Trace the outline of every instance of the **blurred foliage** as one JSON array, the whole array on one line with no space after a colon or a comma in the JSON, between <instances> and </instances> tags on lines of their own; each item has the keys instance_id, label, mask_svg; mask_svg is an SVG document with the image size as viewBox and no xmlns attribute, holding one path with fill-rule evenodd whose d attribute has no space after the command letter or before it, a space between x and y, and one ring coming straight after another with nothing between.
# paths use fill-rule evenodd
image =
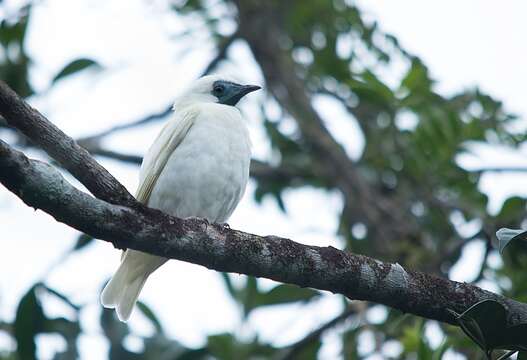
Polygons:
<instances>
[{"instance_id":1,"label":"blurred foliage","mask_svg":"<svg viewBox=\"0 0 527 360\"><path fill-rule=\"evenodd\" d=\"M33 90L29 82L28 74L30 63L30 59L26 53L24 43L26 32L29 22L29 17L31 9L31 5L27 5L21 9L18 13L13 16L1 19L0 24L0 42L2 55L0 57L0 78L5 81L20 95L26 97L33 94Z\"/></svg>"},{"instance_id":2,"label":"blurred foliage","mask_svg":"<svg viewBox=\"0 0 527 360\"><path fill-rule=\"evenodd\" d=\"M72 61L68 64L58 73L53 77L52 84L63 78L88 68L101 69L101 66L95 61L91 59L84 58L80 58Z\"/></svg>"},{"instance_id":3,"label":"blurred foliage","mask_svg":"<svg viewBox=\"0 0 527 360\"><path fill-rule=\"evenodd\" d=\"M527 351L527 323L513 326L507 326L507 320L508 316L506 308L498 302L493 300L484 300L472 306L461 314L455 314L460 325L464 332L490 357L493 350L498 349L506 349L520 351Z\"/></svg>"},{"instance_id":4,"label":"blurred foliage","mask_svg":"<svg viewBox=\"0 0 527 360\"><path fill-rule=\"evenodd\" d=\"M310 101L319 96L330 97L344 108L359 126L366 140L362 155L349 163L365 181L377 205L388 204L397 211L382 217L365 217L364 203L356 199L345 199L338 231L349 250L446 276L468 243L484 240L488 249L476 281L490 281L505 295L527 302L527 242L519 241L510 244L502 265L490 267L487 257L496 253L491 247L491 236L499 227L518 227L524 219L526 199L518 197L508 199L497 214L488 213L487 198L478 186L483 171L470 172L457 165L457 156L470 150L470 143L500 144L515 147L524 141L525 134L515 134L508 130L517 119L507 112L500 101L475 88L448 95L438 93L426 65L417 57L405 51L394 36L384 33L374 21L368 20L351 1L338 0L288 1L182 0L171 2L172 10L182 16L196 16L202 19L219 48L233 42L226 40L231 36L248 42L252 50L257 48L244 23L258 23L263 33L273 31L280 62L275 63L277 74L265 72L267 82L280 75L279 69L291 69L288 73L300 80ZM159 317L143 302L137 307L154 328L151 336L139 336L117 320L113 312L101 309L100 324L103 336L108 340L110 359L287 359L291 353L298 359L315 359L322 344L321 334L315 334L306 342L280 348L237 333L211 334L202 348L190 349L166 335ZM385 354L394 347L397 359L441 359L446 351L454 351L470 359L481 359L485 355L456 327L439 324L443 343L433 345L424 332L430 321L404 315L386 308L387 318L376 322L367 320L370 309L366 308L350 314L345 326L337 332L342 341L342 356L347 359L362 359L374 354ZM312 112L309 103L299 110L299 102L277 98L270 92L260 107L265 130L273 150L275 169L288 169L285 175L256 178L256 201L271 195L285 212L288 207L281 196L285 190L306 186L334 190L342 186L320 157L303 127L286 133L281 126L288 120L300 125L313 117L293 117ZM21 298L14 319L0 321L0 333L8 336L17 345L15 349L0 350L0 359L35 359L39 335L53 333L64 338L65 349L56 353L53 359L74 359L78 356L77 341L83 330L79 319L84 307L73 304L67 297L41 283L36 284ZM24 42L31 11L31 3L14 15L0 20L0 77L26 98L34 94L28 75L31 63ZM233 283L231 275L222 274L226 289L240 309L242 328L253 310L269 306L309 303L322 295L317 291L282 284L264 292L255 278L245 277L244 283ZM459 315L465 331L487 351L488 337L480 338L482 319L477 308ZM99 69L100 65L91 59L81 58L64 65L51 83L89 68ZM49 317L42 305L44 295L54 297L74 312L72 317ZM71 251L79 251L94 243L90 237L81 235ZM130 350L125 343L128 338L139 339L144 346L139 350ZM267 108L272 101L282 109L277 117L271 117ZM372 338L373 350L360 350L364 337ZM232 34L224 34L224 22L233 22L237 28ZM458 230L467 223L474 225L471 234ZM266 55L259 52L255 58L262 66ZM404 64L404 71L397 70L396 64ZM397 75L388 82L386 74Z\"/></svg>"}]
</instances>

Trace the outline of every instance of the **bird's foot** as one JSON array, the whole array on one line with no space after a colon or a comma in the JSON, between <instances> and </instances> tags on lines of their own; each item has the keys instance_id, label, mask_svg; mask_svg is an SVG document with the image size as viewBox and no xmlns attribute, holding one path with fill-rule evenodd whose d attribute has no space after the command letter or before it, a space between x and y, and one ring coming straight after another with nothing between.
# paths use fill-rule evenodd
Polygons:
<instances>
[{"instance_id":1,"label":"bird's foot","mask_svg":"<svg viewBox=\"0 0 527 360\"><path fill-rule=\"evenodd\" d=\"M186 217L185 220L189 220L195 222L201 223L205 223L207 225L211 224L210 223L207 219L200 217L196 217L192 216L190 217Z\"/></svg>"},{"instance_id":2,"label":"bird's foot","mask_svg":"<svg viewBox=\"0 0 527 360\"><path fill-rule=\"evenodd\" d=\"M218 225L224 228L225 229L231 229L230 225L229 224L225 222L226 223L219 223Z\"/></svg>"}]
</instances>

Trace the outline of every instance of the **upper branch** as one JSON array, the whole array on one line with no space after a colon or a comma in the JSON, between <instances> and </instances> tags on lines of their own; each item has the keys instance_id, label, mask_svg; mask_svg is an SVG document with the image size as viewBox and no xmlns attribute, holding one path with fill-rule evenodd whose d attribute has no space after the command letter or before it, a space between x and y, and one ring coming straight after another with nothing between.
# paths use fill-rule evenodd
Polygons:
<instances>
[{"instance_id":1,"label":"upper branch","mask_svg":"<svg viewBox=\"0 0 527 360\"><path fill-rule=\"evenodd\" d=\"M195 219L182 220L153 209L118 206L95 198L80 191L67 182L55 168L43 162L32 160L0 140L0 182L30 206L44 210L58 220L95 237L109 241L119 248L130 248L160 256L190 262L220 271L235 272L342 294L352 299L368 300L424 317L454 324L454 319L447 309L461 313L476 302L486 299L493 299L503 304L512 315L509 320L511 324L527 321L527 305L481 289L470 284L460 283L414 271L406 270L397 264L386 263L360 255L356 255L330 247L306 246L288 239L275 236L259 236L229 229L222 226Z\"/></svg>"},{"instance_id":2,"label":"upper branch","mask_svg":"<svg viewBox=\"0 0 527 360\"><path fill-rule=\"evenodd\" d=\"M131 194L103 167L94 160L86 150L81 147L72 139L54 125L35 109L28 104L2 81L0 81L0 113L8 124L18 129L32 141L44 150L79 180L91 192L96 196L111 203L118 203L132 206L137 203Z\"/></svg>"}]
</instances>

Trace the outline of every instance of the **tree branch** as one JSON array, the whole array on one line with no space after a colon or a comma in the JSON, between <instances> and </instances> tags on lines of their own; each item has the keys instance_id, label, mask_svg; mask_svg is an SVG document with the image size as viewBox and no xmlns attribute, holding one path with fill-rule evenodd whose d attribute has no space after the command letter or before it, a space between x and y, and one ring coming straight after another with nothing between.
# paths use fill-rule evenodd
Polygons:
<instances>
[{"instance_id":1,"label":"tree branch","mask_svg":"<svg viewBox=\"0 0 527 360\"><path fill-rule=\"evenodd\" d=\"M96 196L111 203L119 203L131 206L137 203L131 194L103 167L92 158L87 151L78 145L73 139L69 137L28 104L4 83L0 80L0 113L9 124L19 130L56 160L86 186L89 191Z\"/></svg>"},{"instance_id":2,"label":"tree branch","mask_svg":"<svg viewBox=\"0 0 527 360\"><path fill-rule=\"evenodd\" d=\"M141 119L132 122L119 125L113 127L98 133L85 137L78 139L77 141L81 146L86 147L93 147L98 146L101 140L105 137L120 131L131 129L140 126L147 124L154 121L162 119L166 117L171 113L172 109L172 105L169 105L164 109L156 113L147 116Z\"/></svg>"},{"instance_id":3,"label":"tree branch","mask_svg":"<svg viewBox=\"0 0 527 360\"><path fill-rule=\"evenodd\" d=\"M527 305L481 289L473 285L460 283L414 271L405 270L398 264L385 263L360 255L356 255L333 248L302 245L291 240L274 236L259 236L229 229L200 219L190 219L184 220L169 216L157 210L139 207L135 208L112 204L95 198L80 191L67 182L55 168L48 164L28 158L0 140L0 182L30 206L41 209L60 221L97 238L112 242L117 248L130 248L160 256L195 263L214 270L240 273L342 294L349 298L371 301L424 317L450 323L456 322L447 309L460 313L482 299L493 299L503 304L512 315L509 320L511 324L527 321Z\"/></svg>"}]
</instances>

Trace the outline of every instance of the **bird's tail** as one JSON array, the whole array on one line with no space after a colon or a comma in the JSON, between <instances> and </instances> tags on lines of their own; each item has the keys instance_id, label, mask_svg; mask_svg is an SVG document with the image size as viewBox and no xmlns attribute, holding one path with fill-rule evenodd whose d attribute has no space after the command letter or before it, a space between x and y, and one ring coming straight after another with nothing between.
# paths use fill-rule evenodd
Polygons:
<instances>
[{"instance_id":1,"label":"bird's tail","mask_svg":"<svg viewBox=\"0 0 527 360\"><path fill-rule=\"evenodd\" d=\"M109 308L115 308L118 318L122 321L126 321L130 318L133 308L142 289L149 275L162 264L167 260L165 259L131 250L127 250L118 269L111 279L106 285L101 294L101 302L104 307Z\"/></svg>"}]
</instances>

